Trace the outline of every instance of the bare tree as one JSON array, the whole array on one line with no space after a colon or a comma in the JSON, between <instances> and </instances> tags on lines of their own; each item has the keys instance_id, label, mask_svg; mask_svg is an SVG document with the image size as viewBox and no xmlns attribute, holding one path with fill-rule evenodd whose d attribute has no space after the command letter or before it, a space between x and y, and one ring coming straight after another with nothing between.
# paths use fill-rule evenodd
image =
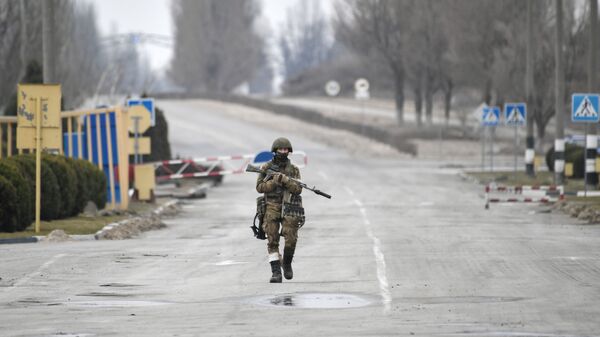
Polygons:
<instances>
[{"instance_id":1,"label":"bare tree","mask_svg":"<svg viewBox=\"0 0 600 337\"><path fill-rule=\"evenodd\" d=\"M20 52L21 37L19 32L21 25L15 25L13 19L21 17L20 13L19 2L4 0L0 2L0 36L3 36L0 40L0 74L2 74L2 79L0 82L0 111L8 103L11 93L16 90L15 86L24 68L21 58L15 51Z\"/></svg>"},{"instance_id":2,"label":"bare tree","mask_svg":"<svg viewBox=\"0 0 600 337\"><path fill-rule=\"evenodd\" d=\"M96 15L92 5L85 3L76 3L65 0L47 0L52 2L54 10L48 17L54 37L54 75L53 82L61 83L66 107L75 107L93 92L94 83L99 79L104 60L103 54L99 45L99 36L96 25ZM16 1L0 0L0 32L4 38L0 43L0 71L3 75L3 80L0 84L0 108L3 104L10 112L14 113L12 106L6 106L10 101L11 94L15 93L17 83L22 79L28 64L33 60L42 65L42 2L20 0Z\"/></svg>"},{"instance_id":3,"label":"bare tree","mask_svg":"<svg viewBox=\"0 0 600 337\"><path fill-rule=\"evenodd\" d=\"M175 41L174 54L169 75L175 82L189 91L230 92L236 87L252 78L256 69L260 64L260 58L263 47L263 40L255 31L255 21L259 13L259 8L256 2L252 0L233 0L229 1L207 0L174 0L172 11L175 24Z\"/></svg>"},{"instance_id":4,"label":"bare tree","mask_svg":"<svg viewBox=\"0 0 600 337\"><path fill-rule=\"evenodd\" d=\"M282 59L284 73L284 77L288 78L292 78L300 73L316 66L330 58L331 44L328 40L328 25L326 20L322 13L318 0L300 1L296 6L288 10L286 23L283 27L281 35L279 39L279 45L282 55Z\"/></svg>"},{"instance_id":5,"label":"bare tree","mask_svg":"<svg viewBox=\"0 0 600 337\"><path fill-rule=\"evenodd\" d=\"M380 60L387 64L394 77L394 93L396 108L397 120L399 124L403 124L404 120L403 112L404 106L404 86L406 78L405 59L405 47L407 27L409 23L408 17L410 13L410 1L362 0L346 0L337 6L337 18L335 24L336 37L346 45L355 50L360 54L373 60Z\"/></svg>"},{"instance_id":6,"label":"bare tree","mask_svg":"<svg viewBox=\"0 0 600 337\"><path fill-rule=\"evenodd\" d=\"M409 31L410 35L407 40L407 47L404 52L406 56L405 62L409 73L408 77L415 92L415 107L417 108L418 124L421 123L422 94L424 99L427 124L432 124L433 118L433 96L438 90L442 90L451 97L452 85L447 63L448 41L445 31L445 22L443 13L447 11L447 3L442 3L431 0L420 0L422 1L407 2L411 11L411 15L407 17L410 21ZM450 98L447 101L447 114L449 114Z\"/></svg>"}]
</instances>

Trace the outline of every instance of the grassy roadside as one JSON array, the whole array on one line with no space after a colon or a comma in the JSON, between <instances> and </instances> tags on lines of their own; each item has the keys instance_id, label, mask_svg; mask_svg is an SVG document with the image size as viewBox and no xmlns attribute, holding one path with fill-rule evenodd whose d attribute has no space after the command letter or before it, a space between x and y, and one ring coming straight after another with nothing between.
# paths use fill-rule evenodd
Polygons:
<instances>
[{"instance_id":1,"label":"grassy roadside","mask_svg":"<svg viewBox=\"0 0 600 337\"><path fill-rule=\"evenodd\" d=\"M583 179L568 179L564 185L565 189L565 200L554 204L553 208L556 208L564 213L576 218L580 221L584 221L588 224L600 225L600 197L577 197L574 192L580 191L584 190L584 183ZM511 171L509 172L465 172L465 174L473 178L482 184L487 184L493 182L499 185L511 186L526 185L553 185L553 172L540 172L534 177L529 177L523 172L519 172L515 173Z\"/></svg>"},{"instance_id":2,"label":"grassy roadside","mask_svg":"<svg viewBox=\"0 0 600 337\"><path fill-rule=\"evenodd\" d=\"M120 221L130 216L126 215L98 216L93 217L79 216L65 219L50 221L40 221L40 227L41 229L39 233L35 233L34 223L28 227L23 231L11 233L0 232L0 239L24 238L34 236L44 236L57 229L61 229L70 235L80 235L93 234L108 224ZM130 202L129 206L129 210L139 214L150 212L164 202L164 200L157 200L156 204L137 202Z\"/></svg>"},{"instance_id":3,"label":"grassy roadside","mask_svg":"<svg viewBox=\"0 0 600 337\"><path fill-rule=\"evenodd\" d=\"M494 182L500 185L514 186L525 185L553 185L554 181L553 172L538 172L535 177L530 177L524 172L503 171L505 172L466 172L466 174L476 179L482 184L486 184ZM584 189L584 183L583 179L568 179L564 185L566 193L581 191ZM593 199L597 199L600 203L600 198L580 198L566 196L570 200L583 199L580 201L590 201Z\"/></svg>"},{"instance_id":4,"label":"grassy roadside","mask_svg":"<svg viewBox=\"0 0 600 337\"><path fill-rule=\"evenodd\" d=\"M81 216L53 221L41 221L40 224L41 229L39 233L35 233L34 223L24 231L11 233L0 233L0 239L19 238L35 236L41 235L44 236L56 229L62 229L68 234L73 234L77 235L86 234L93 234L95 233L109 223L117 222L128 217L127 215L122 215L118 216L113 216L85 217Z\"/></svg>"}]
</instances>

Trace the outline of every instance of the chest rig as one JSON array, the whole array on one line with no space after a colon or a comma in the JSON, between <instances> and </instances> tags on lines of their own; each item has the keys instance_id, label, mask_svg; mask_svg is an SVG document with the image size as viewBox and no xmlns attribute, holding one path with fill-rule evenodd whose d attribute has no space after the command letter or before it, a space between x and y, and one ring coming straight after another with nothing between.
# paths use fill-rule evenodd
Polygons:
<instances>
[{"instance_id":1,"label":"chest rig","mask_svg":"<svg viewBox=\"0 0 600 337\"><path fill-rule=\"evenodd\" d=\"M293 222L297 223L297 227L302 227L305 222L305 215L301 196L293 194L288 191L282 186L278 186L273 192L266 193L265 196L266 201L277 203L282 205L281 213L281 217L287 217L291 218ZM294 168L289 161L283 168L272 162L268 164L270 168L291 178L298 178L297 174L295 174Z\"/></svg>"}]
</instances>

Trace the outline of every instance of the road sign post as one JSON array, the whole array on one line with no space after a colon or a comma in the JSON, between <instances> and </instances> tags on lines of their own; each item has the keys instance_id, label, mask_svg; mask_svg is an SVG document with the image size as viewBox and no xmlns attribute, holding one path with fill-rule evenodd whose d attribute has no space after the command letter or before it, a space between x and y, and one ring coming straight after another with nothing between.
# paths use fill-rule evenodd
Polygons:
<instances>
[{"instance_id":1,"label":"road sign post","mask_svg":"<svg viewBox=\"0 0 600 337\"><path fill-rule=\"evenodd\" d=\"M137 164L143 161L139 155L150 154L150 142L148 137L139 137L151 127L150 111L142 105L134 105L129 108L129 132L134 133L134 138L130 140L130 144L133 144L134 163Z\"/></svg>"},{"instance_id":2,"label":"road sign post","mask_svg":"<svg viewBox=\"0 0 600 337\"><path fill-rule=\"evenodd\" d=\"M508 126L514 126L514 175L516 176L517 170L517 166L518 138L518 127L521 126L526 125L526 119L527 111L525 103L506 103L504 107L505 123Z\"/></svg>"},{"instance_id":3,"label":"road sign post","mask_svg":"<svg viewBox=\"0 0 600 337\"><path fill-rule=\"evenodd\" d=\"M587 154L588 132L588 123L598 123L599 119L599 107L600 97L598 94L584 93L574 93L572 97L571 105L572 109L571 116L572 122L577 123L585 123L585 136L586 144L584 154L584 197L587 197L587 175L588 169ZM592 170L595 163L590 163L590 170Z\"/></svg>"},{"instance_id":4,"label":"road sign post","mask_svg":"<svg viewBox=\"0 0 600 337\"><path fill-rule=\"evenodd\" d=\"M325 90L327 95L331 97L335 97L336 96L340 93L341 89L341 88L338 82L333 80L326 82Z\"/></svg>"},{"instance_id":5,"label":"road sign post","mask_svg":"<svg viewBox=\"0 0 600 337\"><path fill-rule=\"evenodd\" d=\"M367 79L359 78L355 83L355 99L359 100L360 102L362 120L361 127L361 135L364 135L365 121L366 115L365 117L365 112L364 101L369 100L370 98L370 93L369 91L370 85Z\"/></svg>"},{"instance_id":6,"label":"road sign post","mask_svg":"<svg viewBox=\"0 0 600 337\"><path fill-rule=\"evenodd\" d=\"M155 126L155 118L156 120L155 113L155 105L154 98L143 98L139 99L129 99L125 102L127 107L138 106L142 106L148 110L150 114L150 126Z\"/></svg>"},{"instance_id":7,"label":"road sign post","mask_svg":"<svg viewBox=\"0 0 600 337\"><path fill-rule=\"evenodd\" d=\"M56 84L18 84L17 89L17 147L20 152L24 149L35 150L36 155L35 202L35 232L40 233L41 203L41 154L44 149L62 150L62 142L60 120L60 111L61 89L60 85Z\"/></svg>"},{"instance_id":8,"label":"road sign post","mask_svg":"<svg viewBox=\"0 0 600 337\"><path fill-rule=\"evenodd\" d=\"M482 126L486 128L491 128L490 133L490 139L491 137L490 146L490 167L492 173L494 170L494 156L493 152L494 148L494 128L499 124L500 118L500 108L493 106L484 106L482 110ZM485 148L485 141L484 146Z\"/></svg>"},{"instance_id":9,"label":"road sign post","mask_svg":"<svg viewBox=\"0 0 600 337\"><path fill-rule=\"evenodd\" d=\"M337 96L341 91L341 87L339 83L337 81L331 80L326 83L325 87L325 91L329 98L329 101L331 109L332 115L335 115L335 106L333 100L333 98Z\"/></svg>"}]
</instances>

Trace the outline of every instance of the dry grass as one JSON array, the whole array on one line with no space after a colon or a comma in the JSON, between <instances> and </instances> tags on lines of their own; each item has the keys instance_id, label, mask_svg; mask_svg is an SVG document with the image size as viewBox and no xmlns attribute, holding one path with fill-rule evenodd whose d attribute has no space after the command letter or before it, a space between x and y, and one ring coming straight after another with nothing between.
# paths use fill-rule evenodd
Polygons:
<instances>
[{"instance_id":1,"label":"dry grass","mask_svg":"<svg viewBox=\"0 0 600 337\"><path fill-rule=\"evenodd\" d=\"M12 233L0 233L0 239L29 237L33 236L46 235L56 229L62 229L68 234L82 235L85 234L93 234L95 233L109 223L117 222L128 217L127 215L120 216L92 217L84 217L80 216L66 219L50 221L41 221L39 234L35 232L34 223L24 231Z\"/></svg>"}]
</instances>

